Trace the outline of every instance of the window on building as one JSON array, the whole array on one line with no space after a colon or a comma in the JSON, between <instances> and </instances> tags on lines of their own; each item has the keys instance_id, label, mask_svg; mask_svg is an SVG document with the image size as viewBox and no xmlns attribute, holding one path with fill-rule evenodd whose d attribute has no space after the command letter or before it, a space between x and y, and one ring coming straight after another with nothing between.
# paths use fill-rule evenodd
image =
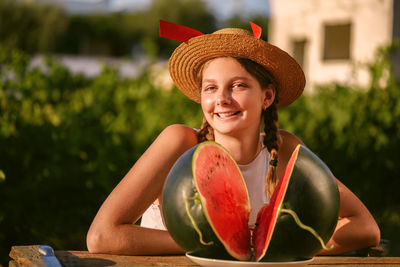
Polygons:
<instances>
[{"instance_id":1,"label":"window on building","mask_svg":"<svg viewBox=\"0 0 400 267\"><path fill-rule=\"evenodd\" d=\"M305 52L306 40L304 39L302 40L294 40L293 43L293 52L292 54L295 59L304 70Z\"/></svg>"},{"instance_id":2,"label":"window on building","mask_svg":"<svg viewBox=\"0 0 400 267\"><path fill-rule=\"evenodd\" d=\"M350 52L351 30L351 26L350 22L345 24L329 25L324 25L324 43L323 60L346 60L350 59Z\"/></svg>"}]
</instances>

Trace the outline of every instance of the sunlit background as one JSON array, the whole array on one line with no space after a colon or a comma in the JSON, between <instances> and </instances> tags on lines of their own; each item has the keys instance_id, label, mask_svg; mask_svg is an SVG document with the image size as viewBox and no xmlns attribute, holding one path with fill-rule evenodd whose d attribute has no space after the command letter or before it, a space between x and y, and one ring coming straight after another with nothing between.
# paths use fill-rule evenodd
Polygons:
<instances>
[{"instance_id":1,"label":"sunlit background","mask_svg":"<svg viewBox=\"0 0 400 267\"><path fill-rule=\"evenodd\" d=\"M90 223L104 199L159 133L169 124L180 123L199 128L202 118L200 107L181 95L170 80L167 65L169 56L179 42L159 38L157 20L162 19L209 33L224 27L240 27L250 30L249 20L263 27L262 38L283 49L293 56L303 68L307 79L305 94L292 105L279 111L279 126L297 134L368 207L381 228L383 240L390 240L390 255L400 256L400 181L400 87L400 54L397 49L400 36L400 1L392 0L159 0L0 0L0 265L8 265L10 247L14 245L48 244L57 250L86 250L85 236Z\"/></svg>"}]
</instances>

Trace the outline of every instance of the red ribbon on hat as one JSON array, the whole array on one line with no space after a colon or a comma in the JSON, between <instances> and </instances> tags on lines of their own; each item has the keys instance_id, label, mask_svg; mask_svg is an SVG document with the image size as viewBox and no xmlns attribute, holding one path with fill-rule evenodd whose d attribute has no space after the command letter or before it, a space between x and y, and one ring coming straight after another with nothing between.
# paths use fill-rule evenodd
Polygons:
<instances>
[{"instance_id":1,"label":"red ribbon on hat","mask_svg":"<svg viewBox=\"0 0 400 267\"><path fill-rule=\"evenodd\" d=\"M160 37L161 37L178 41L185 42L194 37L204 35L203 33L194 29L176 24L165 21L160 19L159 21ZM252 22L250 22L251 27L255 38L260 39L261 34L262 30L260 26L257 25Z\"/></svg>"},{"instance_id":2,"label":"red ribbon on hat","mask_svg":"<svg viewBox=\"0 0 400 267\"><path fill-rule=\"evenodd\" d=\"M197 36L204 35L202 32L195 30L191 28L172 23L163 20L159 20L160 37L162 37L178 41L185 42L190 39Z\"/></svg>"},{"instance_id":3,"label":"red ribbon on hat","mask_svg":"<svg viewBox=\"0 0 400 267\"><path fill-rule=\"evenodd\" d=\"M253 33L254 37L258 39L260 39L261 35L262 29L261 27L252 22L249 22L251 26Z\"/></svg>"}]
</instances>

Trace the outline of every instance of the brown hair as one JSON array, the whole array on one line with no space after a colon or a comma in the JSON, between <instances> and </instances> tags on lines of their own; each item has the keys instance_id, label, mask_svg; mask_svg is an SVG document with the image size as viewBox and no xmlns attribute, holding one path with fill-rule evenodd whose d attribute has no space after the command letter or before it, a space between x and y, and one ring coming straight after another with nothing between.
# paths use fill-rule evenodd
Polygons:
<instances>
[{"instance_id":1,"label":"brown hair","mask_svg":"<svg viewBox=\"0 0 400 267\"><path fill-rule=\"evenodd\" d=\"M265 135L263 143L267 148L270 154L271 160L266 164L270 164L266 179L265 188L265 192L269 199L271 197L278 181L276 173L276 169L278 160L278 152L279 148L278 139L279 132L278 123L278 114L277 110L278 94L277 88L275 85L276 91L274 102L266 109L262 111L262 116L264 120L264 129ZM250 59L231 56L235 59L259 82L262 88L267 88L269 84L276 84L272 76L264 67ZM204 118L199 132L198 133L198 142L202 142L208 140L214 140L214 136L213 129ZM201 78L204 67L209 61L202 65L202 67L198 73L198 81L201 86Z\"/></svg>"}]
</instances>

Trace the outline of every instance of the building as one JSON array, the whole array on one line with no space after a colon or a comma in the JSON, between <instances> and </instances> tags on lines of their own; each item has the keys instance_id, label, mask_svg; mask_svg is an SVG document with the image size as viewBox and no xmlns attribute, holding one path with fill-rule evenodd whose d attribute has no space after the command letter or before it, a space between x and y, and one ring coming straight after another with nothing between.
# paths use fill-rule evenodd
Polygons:
<instances>
[{"instance_id":1,"label":"building","mask_svg":"<svg viewBox=\"0 0 400 267\"><path fill-rule=\"evenodd\" d=\"M307 79L306 91L312 91L316 85L328 83L334 81L360 85L366 85L369 81L368 71L358 67L362 64L373 61L377 48L388 45L396 38L400 38L400 20L400 1L396 0L331 0L327 1L321 0L270 0L270 18L269 41L291 54L303 68ZM399 53L393 59L397 77L400 78L400 62Z\"/></svg>"}]
</instances>

